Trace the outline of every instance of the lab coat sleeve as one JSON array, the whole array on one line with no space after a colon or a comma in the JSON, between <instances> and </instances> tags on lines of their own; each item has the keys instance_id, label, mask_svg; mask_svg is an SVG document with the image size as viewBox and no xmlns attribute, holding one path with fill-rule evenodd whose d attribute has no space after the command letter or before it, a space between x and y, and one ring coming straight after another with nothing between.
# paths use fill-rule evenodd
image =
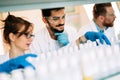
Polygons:
<instances>
[{"instance_id":1,"label":"lab coat sleeve","mask_svg":"<svg viewBox=\"0 0 120 80\"><path fill-rule=\"evenodd\" d=\"M5 55L0 55L0 64L4 63L5 61L9 60L9 58L7 54Z\"/></svg>"},{"instance_id":2,"label":"lab coat sleeve","mask_svg":"<svg viewBox=\"0 0 120 80\"><path fill-rule=\"evenodd\" d=\"M36 39L35 37L31 45L30 46L30 52L33 53L38 54L42 53L41 48L39 44L40 44L40 40L38 36ZM38 38L38 39L37 40L37 38Z\"/></svg>"},{"instance_id":3,"label":"lab coat sleeve","mask_svg":"<svg viewBox=\"0 0 120 80\"><path fill-rule=\"evenodd\" d=\"M66 46L64 47L69 47L76 46L77 34L77 32L76 28L69 26L67 27L65 27L65 29L69 37L69 41L70 43Z\"/></svg>"},{"instance_id":4,"label":"lab coat sleeve","mask_svg":"<svg viewBox=\"0 0 120 80\"><path fill-rule=\"evenodd\" d=\"M65 27L65 29L68 35L69 39L69 41L70 43L76 40L76 37L77 31L74 27L68 26L70 27Z\"/></svg>"},{"instance_id":5,"label":"lab coat sleeve","mask_svg":"<svg viewBox=\"0 0 120 80\"><path fill-rule=\"evenodd\" d=\"M85 35L86 32L91 31L98 32L96 28L96 26L94 22L95 21L91 21L90 23L83 26L78 30L77 37L81 37L81 36Z\"/></svg>"}]
</instances>

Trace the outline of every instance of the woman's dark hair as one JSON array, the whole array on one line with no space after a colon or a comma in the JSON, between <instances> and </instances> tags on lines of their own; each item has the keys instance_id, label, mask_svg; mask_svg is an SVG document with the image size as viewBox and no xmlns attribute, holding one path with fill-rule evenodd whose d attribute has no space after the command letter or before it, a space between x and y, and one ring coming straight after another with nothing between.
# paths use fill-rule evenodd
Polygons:
<instances>
[{"instance_id":1,"label":"woman's dark hair","mask_svg":"<svg viewBox=\"0 0 120 80\"><path fill-rule=\"evenodd\" d=\"M100 4L95 4L93 8L93 15L95 19L100 15L101 15L105 16L106 12L107 14L106 7L112 7L111 3L98 3Z\"/></svg>"},{"instance_id":2,"label":"woman's dark hair","mask_svg":"<svg viewBox=\"0 0 120 80\"><path fill-rule=\"evenodd\" d=\"M25 26L24 30L17 36L19 37L25 33L26 33L30 26L32 26L32 23L29 22L19 17L14 17L16 16L12 15L9 14L5 20L2 21L5 23L4 26L3 36L5 41L6 42L10 44L9 34L11 33L15 34L19 33L17 32L22 28L23 24Z\"/></svg>"},{"instance_id":3,"label":"woman's dark hair","mask_svg":"<svg viewBox=\"0 0 120 80\"><path fill-rule=\"evenodd\" d=\"M47 17L51 16L51 11L54 10L58 11L59 10L64 9L64 7L60 7L58 8L54 8L42 9L42 15L43 17Z\"/></svg>"}]
</instances>

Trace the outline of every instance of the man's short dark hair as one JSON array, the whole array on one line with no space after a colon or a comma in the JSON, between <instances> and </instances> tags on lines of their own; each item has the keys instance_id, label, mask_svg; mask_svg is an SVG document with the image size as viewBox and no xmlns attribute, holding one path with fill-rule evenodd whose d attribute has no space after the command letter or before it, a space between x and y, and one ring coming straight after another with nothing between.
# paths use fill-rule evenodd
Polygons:
<instances>
[{"instance_id":1,"label":"man's short dark hair","mask_svg":"<svg viewBox=\"0 0 120 80\"><path fill-rule=\"evenodd\" d=\"M58 11L59 10L64 9L64 7L57 7L59 8L54 8L42 9L41 12L42 10L42 15L43 17L47 17L51 16L51 11L54 10Z\"/></svg>"},{"instance_id":2,"label":"man's short dark hair","mask_svg":"<svg viewBox=\"0 0 120 80\"><path fill-rule=\"evenodd\" d=\"M93 15L95 19L100 15L104 15L103 16L105 15L107 11L106 12L106 7L112 7L112 4L110 3L98 3L100 4L95 4L93 8Z\"/></svg>"}]
</instances>

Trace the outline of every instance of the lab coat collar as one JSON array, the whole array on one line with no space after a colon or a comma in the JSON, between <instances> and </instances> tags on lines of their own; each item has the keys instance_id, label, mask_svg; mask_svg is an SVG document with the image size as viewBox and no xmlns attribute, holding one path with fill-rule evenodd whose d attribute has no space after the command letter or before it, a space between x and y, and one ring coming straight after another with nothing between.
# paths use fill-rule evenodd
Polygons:
<instances>
[{"instance_id":1,"label":"lab coat collar","mask_svg":"<svg viewBox=\"0 0 120 80\"><path fill-rule=\"evenodd\" d=\"M104 33L106 29L107 31L108 27L103 28L105 29L100 28L100 26L93 20L95 24L98 31L99 32Z\"/></svg>"}]
</instances>

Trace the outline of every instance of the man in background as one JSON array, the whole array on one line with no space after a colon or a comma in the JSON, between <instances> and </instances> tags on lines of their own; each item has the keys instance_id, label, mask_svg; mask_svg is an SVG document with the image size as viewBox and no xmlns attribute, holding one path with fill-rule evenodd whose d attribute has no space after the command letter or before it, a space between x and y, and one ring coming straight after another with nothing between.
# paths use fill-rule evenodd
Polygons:
<instances>
[{"instance_id":1,"label":"man in background","mask_svg":"<svg viewBox=\"0 0 120 80\"><path fill-rule=\"evenodd\" d=\"M84 34L88 31L93 31L102 33L106 35L110 41L111 42L113 42L115 39L115 35L113 26L114 24L115 18L116 18L114 10L111 3L98 3L100 4L95 4L93 8L93 19L90 24L88 24L84 26L81 28L80 27L79 34L80 35ZM96 43L98 45L99 45L97 41Z\"/></svg>"}]
</instances>

